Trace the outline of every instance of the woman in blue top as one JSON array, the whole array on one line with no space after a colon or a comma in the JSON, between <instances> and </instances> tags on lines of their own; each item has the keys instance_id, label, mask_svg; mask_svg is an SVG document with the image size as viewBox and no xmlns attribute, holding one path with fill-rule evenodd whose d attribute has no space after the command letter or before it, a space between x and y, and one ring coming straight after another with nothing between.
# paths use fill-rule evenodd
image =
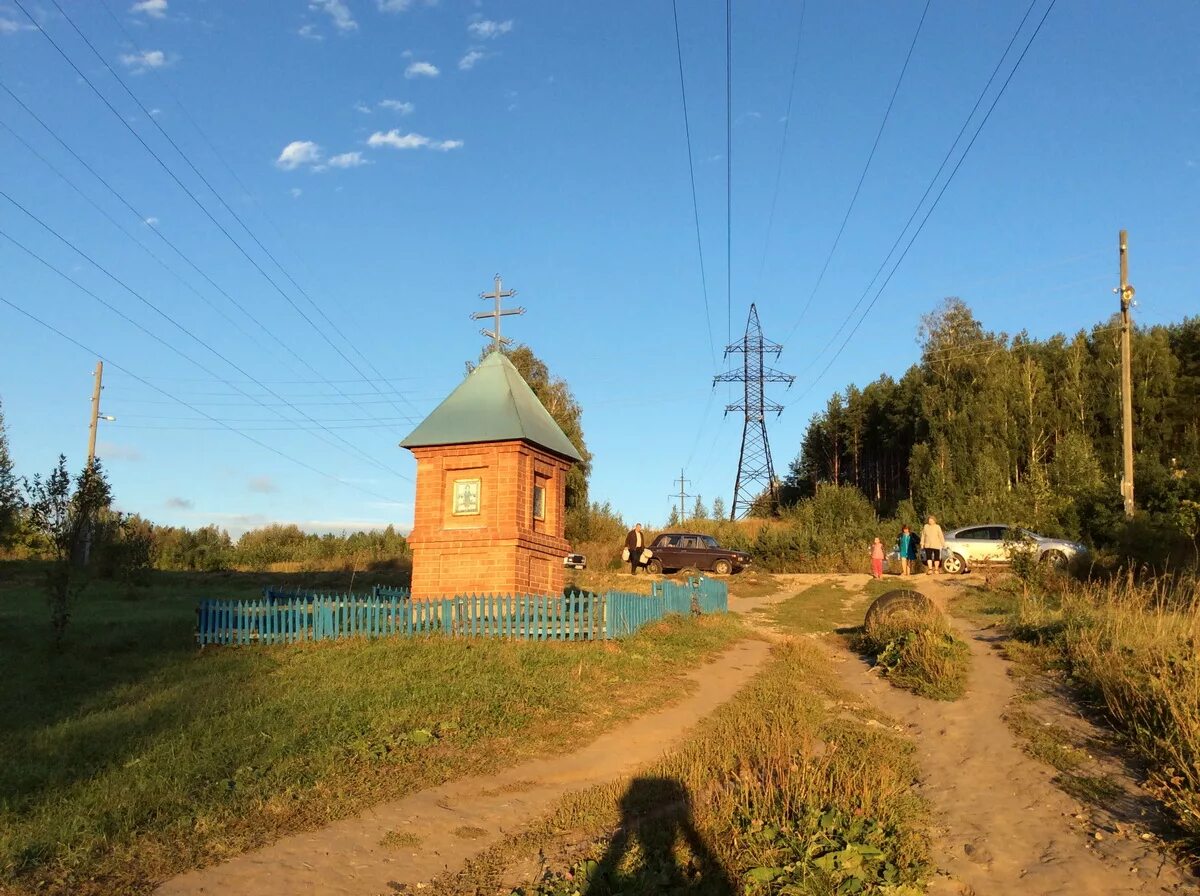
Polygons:
<instances>
[{"instance_id":1,"label":"woman in blue top","mask_svg":"<svg viewBox=\"0 0 1200 896\"><path fill-rule=\"evenodd\" d=\"M904 525L898 540L897 551L901 566L901 574L905 576L910 575L910 560L916 558L916 540L908 525Z\"/></svg>"}]
</instances>

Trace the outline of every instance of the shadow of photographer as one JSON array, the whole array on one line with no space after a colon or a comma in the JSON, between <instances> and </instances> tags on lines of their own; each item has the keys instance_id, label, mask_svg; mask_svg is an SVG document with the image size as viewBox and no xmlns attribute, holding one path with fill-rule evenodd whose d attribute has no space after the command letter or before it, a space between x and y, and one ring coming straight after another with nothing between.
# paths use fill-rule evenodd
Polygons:
<instances>
[{"instance_id":1,"label":"shadow of photographer","mask_svg":"<svg viewBox=\"0 0 1200 896\"><path fill-rule=\"evenodd\" d=\"M732 896L736 890L720 860L708 847L694 825L690 795L680 783L666 778L643 777L632 780L621 800L621 825L587 885L586 896L613 896L617 894L688 893ZM691 857L682 863L677 848L683 845ZM623 868L631 857L633 867Z\"/></svg>"}]
</instances>

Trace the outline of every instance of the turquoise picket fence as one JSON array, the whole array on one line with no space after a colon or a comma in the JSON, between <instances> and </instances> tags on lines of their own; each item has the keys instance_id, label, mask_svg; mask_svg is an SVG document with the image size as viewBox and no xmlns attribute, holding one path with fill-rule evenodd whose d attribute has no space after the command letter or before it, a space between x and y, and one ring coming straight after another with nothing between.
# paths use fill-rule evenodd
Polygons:
<instances>
[{"instance_id":1,"label":"turquoise picket fence","mask_svg":"<svg viewBox=\"0 0 1200 896\"><path fill-rule=\"evenodd\" d=\"M704 580L684 586L669 582L655 583L655 593L649 596L611 591L605 594L574 592L557 596L510 594L461 595L435 600L411 600L408 590L375 587L371 594L328 594L267 589L260 600L202 600L197 610L197 640L200 645L274 644L358 637L372 638L440 633L453 636L488 637L543 641L592 641L624 637L670 614L725 612L728 598L723 581Z\"/></svg>"}]
</instances>

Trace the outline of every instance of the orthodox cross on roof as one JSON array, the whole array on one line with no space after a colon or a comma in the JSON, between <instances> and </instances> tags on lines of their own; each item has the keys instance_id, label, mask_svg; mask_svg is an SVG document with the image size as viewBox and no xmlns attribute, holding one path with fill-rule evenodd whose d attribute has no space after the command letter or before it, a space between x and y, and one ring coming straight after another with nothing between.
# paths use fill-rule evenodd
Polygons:
<instances>
[{"instance_id":1,"label":"orthodox cross on roof","mask_svg":"<svg viewBox=\"0 0 1200 896\"><path fill-rule=\"evenodd\" d=\"M511 344L512 340L501 335L500 319L505 316L525 314L525 309L521 307L502 309L501 304L502 300L517 295L515 290L503 291L501 276L496 274L494 280L494 289L492 293L480 293L480 299L495 301L494 311L478 312L471 314L471 320L480 320L488 318L494 318L494 329L489 331L486 327L480 330L481 334L494 340L494 351L500 351L502 347Z\"/></svg>"}]
</instances>

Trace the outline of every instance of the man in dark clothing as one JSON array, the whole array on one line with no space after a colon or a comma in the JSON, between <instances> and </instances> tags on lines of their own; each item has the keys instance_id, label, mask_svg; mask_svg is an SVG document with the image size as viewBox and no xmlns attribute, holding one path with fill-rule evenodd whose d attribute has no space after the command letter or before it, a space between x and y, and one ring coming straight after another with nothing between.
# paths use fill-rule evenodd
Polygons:
<instances>
[{"instance_id":1,"label":"man in dark clothing","mask_svg":"<svg viewBox=\"0 0 1200 896\"><path fill-rule=\"evenodd\" d=\"M636 575L638 568L643 565L641 559L645 544L641 523L637 523L633 529L628 532L625 542L625 548L627 552L627 558L631 568L631 574Z\"/></svg>"}]
</instances>

